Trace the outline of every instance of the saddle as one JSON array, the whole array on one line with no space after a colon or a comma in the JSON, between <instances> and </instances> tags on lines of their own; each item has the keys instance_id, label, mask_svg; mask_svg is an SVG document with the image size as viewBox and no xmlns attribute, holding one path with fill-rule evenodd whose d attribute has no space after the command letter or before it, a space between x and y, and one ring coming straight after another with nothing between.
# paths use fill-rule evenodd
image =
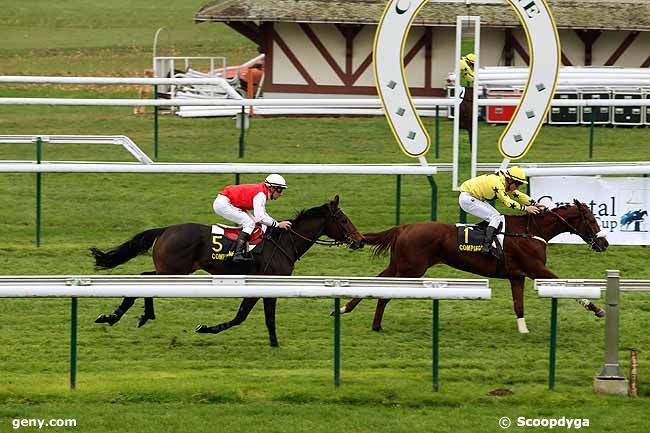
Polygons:
<instances>
[{"instance_id":1,"label":"saddle","mask_svg":"<svg viewBox=\"0 0 650 433\"><path fill-rule=\"evenodd\" d=\"M212 225L212 234L218 234L222 235L227 239L234 241L237 240L242 228L237 226L230 226L222 224ZM248 241L249 245L255 245L259 244L263 241L263 237L265 232L260 224L256 224L256 225Z\"/></svg>"},{"instance_id":2,"label":"saddle","mask_svg":"<svg viewBox=\"0 0 650 433\"><path fill-rule=\"evenodd\" d=\"M480 224L456 224L457 228L457 248L459 252L476 253L480 254L485 238L485 229L488 225L484 222ZM499 260L503 260L503 248L499 240L499 236L495 236L491 248L491 254ZM499 234L502 227L499 227Z\"/></svg>"},{"instance_id":3,"label":"saddle","mask_svg":"<svg viewBox=\"0 0 650 433\"><path fill-rule=\"evenodd\" d=\"M210 245L211 253L211 258L216 261L231 260L234 255L236 242L242 229L241 227L229 226L221 224L214 224L211 229L212 236ZM265 232L261 225L257 224L249 239L248 246L248 253L263 242Z\"/></svg>"}]
</instances>

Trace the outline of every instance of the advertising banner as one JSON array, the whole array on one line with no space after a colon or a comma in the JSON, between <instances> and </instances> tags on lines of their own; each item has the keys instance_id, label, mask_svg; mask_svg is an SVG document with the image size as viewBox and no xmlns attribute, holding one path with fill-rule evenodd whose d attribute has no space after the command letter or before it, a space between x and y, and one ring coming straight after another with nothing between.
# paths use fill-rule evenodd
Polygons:
<instances>
[{"instance_id":1,"label":"advertising banner","mask_svg":"<svg viewBox=\"0 0 650 433\"><path fill-rule=\"evenodd\" d=\"M602 229L606 229L608 233L607 238L610 244L621 245L650 245L650 222L647 214L650 209L650 178L615 178L568 176L553 176L551 177L531 177L530 182L530 194L534 199L550 208L573 203L573 198L585 203L593 213ZM584 243L579 237L565 233L554 238L551 242L558 243Z\"/></svg>"}]
</instances>

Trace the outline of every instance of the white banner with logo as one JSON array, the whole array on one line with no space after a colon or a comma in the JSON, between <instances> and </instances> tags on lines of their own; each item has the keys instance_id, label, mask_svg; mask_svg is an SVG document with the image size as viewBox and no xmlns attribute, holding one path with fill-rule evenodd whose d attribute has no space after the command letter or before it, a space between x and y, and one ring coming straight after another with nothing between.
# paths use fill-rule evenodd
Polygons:
<instances>
[{"instance_id":1,"label":"white banner with logo","mask_svg":"<svg viewBox=\"0 0 650 433\"><path fill-rule=\"evenodd\" d=\"M530 194L534 199L550 208L572 203L574 198L584 202L591 210L602 229L606 229L608 233L607 238L610 244L623 245L650 245L650 219L648 215L650 208L650 178L615 178L568 176L553 176L551 177L531 177L530 182ZM584 243L579 237L566 233L553 238L552 242L559 243Z\"/></svg>"}]
</instances>

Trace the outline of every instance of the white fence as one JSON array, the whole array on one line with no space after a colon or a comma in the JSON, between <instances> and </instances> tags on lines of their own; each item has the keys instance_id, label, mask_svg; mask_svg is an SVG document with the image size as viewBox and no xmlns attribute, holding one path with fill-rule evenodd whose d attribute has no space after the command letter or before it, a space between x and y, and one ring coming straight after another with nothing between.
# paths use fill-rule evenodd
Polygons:
<instances>
[{"instance_id":1,"label":"white fence","mask_svg":"<svg viewBox=\"0 0 650 433\"><path fill-rule=\"evenodd\" d=\"M101 135L0 135L0 143L9 144L34 144L40 139L42 143L53 144L101 144L120 145L125 149L143 164L152 164L153 162L129 137L122 135L113 135L109 136Z\"/></svg>"},{"instance_id":2,"label":"white fence","mask_svg":"<svg viewBox=\"0 0 650 433\"><path fill-rule=\"evenodd\" d=\"M430 299L491 299L491 291L487 279L431 279L359 277L275 276L234 275L230 276L34 276L0 277L0 297L164 297L183 298L206 297L325 297L329 298L346 297L407 298Z\"/></svg>"},{"instance_id":3,"label":"white fence","mask_svg":"<svg viewBox=\"0 0 650 433\"><path fill-rule=\"evenodd\" d=\"M340 382L340 315L339 302L341 297L371 297L433 299L433 320L432 329L433 361L432 372L433 390L438 391L439 347L439 300L471 300L492 299L488 279L454 279L353 277L271 276L232 275L228 276L28 276L0 277L0 297L72 297L71 312L71 337L70 388L76 388L77 354L77 297L154 297L191 298L200 297L268 297L335 298L334 311L334 384L338 386Z\"/></svg>"},{"instance_id":4,"label":"white fence","mask_svg":"<svg viewBox=\"0 0 650 433\"><path fill-rule=\"evenodd\" d=\"M321 174L382 175L386 174L399 175L422 175L431 176L437 174L437 168L433 166L424 166L412 164L289 164L205 163L157 163L147 164L103 162L81 162L43 161L39 164L29 161L13 161L11 162L0 162L0 172L55 172L68 173L72 172L91 173L189 173L262 173L277 172L283 174Z\"/></svg>"}]
</instances>

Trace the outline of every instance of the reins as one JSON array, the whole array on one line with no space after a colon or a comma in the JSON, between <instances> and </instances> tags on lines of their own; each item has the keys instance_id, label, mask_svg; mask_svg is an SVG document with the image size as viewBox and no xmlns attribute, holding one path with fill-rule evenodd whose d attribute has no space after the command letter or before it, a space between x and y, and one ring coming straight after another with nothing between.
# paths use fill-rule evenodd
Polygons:
<instances>
[{"instance_id":1,"label":"reins","mask_svg":"<svg viewBox=\"0 0 650 433\"><path fill-rule=\"evenodd\" d=\"M323 240L319 239L322 234L319 234L315 239L311 239L297 232L291 228L289 228L289 232L302 239L303 240L320 245L331 246L343 245L344 242L332 240Z\"/></svg>"}]
</instances>

